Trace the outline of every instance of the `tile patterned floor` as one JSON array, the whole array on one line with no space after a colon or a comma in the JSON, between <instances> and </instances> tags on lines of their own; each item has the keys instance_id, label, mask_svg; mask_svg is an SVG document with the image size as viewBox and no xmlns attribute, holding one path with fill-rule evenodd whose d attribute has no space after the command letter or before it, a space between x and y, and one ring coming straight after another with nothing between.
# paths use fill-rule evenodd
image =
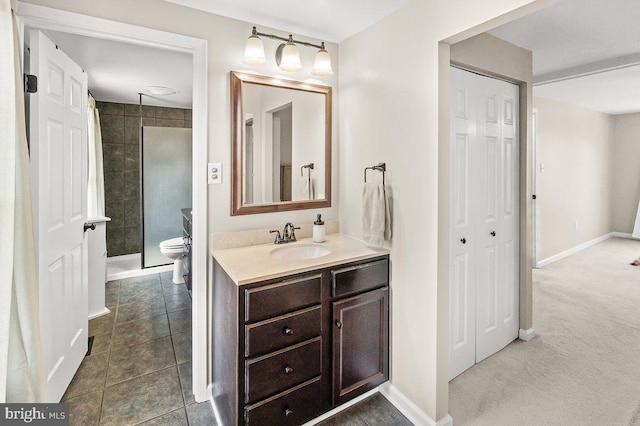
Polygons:
<instances>
[{"instance_id":1,"label":"tile patterned floor","mask_svg":"<svg viewBox=\"0 0 640 426\"><path fill-rule=\"evenodd\" d=\"M71 425L89 426L94 425L215 425L213 414L208 402L197 404L191 391L191 299L184 285L174 285L171 281L171 272L107 282L106 304L112 313L89 321L89 335L95 337L91 355L85 358L62 400L70 404Z\"/></svg>"},{"instance_id":2,"label":"tile patterned floor","mask_svg":"<svg viewBox=\"0 0 640 426\"><path fill-rule=\"evenodd\" d=\"M318 424L318 426L412 426L413 424L394 406L381 395L378 393L356 404L328 419Z\"/></svg>"},{"instance_id":3,"label":"tile patterned floor","mask_svg":"<svg viewBox=\"0 0 640 426\"><path fill-rule=\"evenodd\" d=\"M106 304L112 313L89 321L89 336L95 336L91 354L85 358L61 401L70 403L71 425L86 426L111 425L214 426L215 422L209 402L196 403L192 393L191 336L191 299L184 285L174 285L171 281L171 272L107 282ZM322 426L412 426L410 422L379 393L318 424Z\"/></svg>"}]
</instances>

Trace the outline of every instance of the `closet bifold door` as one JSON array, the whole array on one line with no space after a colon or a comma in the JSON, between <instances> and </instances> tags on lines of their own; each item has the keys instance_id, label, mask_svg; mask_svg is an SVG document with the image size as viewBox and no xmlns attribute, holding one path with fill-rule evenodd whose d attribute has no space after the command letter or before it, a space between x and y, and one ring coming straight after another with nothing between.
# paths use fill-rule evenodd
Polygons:
<instances>
[{"instance_id":1,"label":"closet bifold door","mask_svg":"<svg viewBox=\"0 0 640 426\"><path fill-rule=\"evenodd\" d=\"M507 345L518 336L518 191L518 86L451 67L451 93L450 258L450 379Z\"/></svg>"},{"instance_id":2,"label":"closet bifold door","mask_svg":"<svg viewBox=\"0 0 640 426\"><path fill-rule=\"evenodd\" d=\"M518 337L518 172L519 168L518 145L518 86L499 80L477 75L475 86L478 100L477 133L478 178L473 180L478 184L475 214L477 234L476 327L476 363L495 353Z\"/></svg>"},{"instance_id":3,"label":"closet bifold door","mask_svg":"<svg viewBox=\"0 0 640 426\"><path fill-rule=\"evenodd\" d=\"M476 285L475 281L476 257L476 238L473 211L473 193L470 186L475 178L475 160L476 134L475 130L476 104L472 99L472 74L451 67L451 122L450 153L451 157L450 178L450 261L449 298L450 302L449 325L449 351L450 355L449 378L454 378L475 363L475 348L476 316L475 311Z\"/></svg>"}]
</instances>

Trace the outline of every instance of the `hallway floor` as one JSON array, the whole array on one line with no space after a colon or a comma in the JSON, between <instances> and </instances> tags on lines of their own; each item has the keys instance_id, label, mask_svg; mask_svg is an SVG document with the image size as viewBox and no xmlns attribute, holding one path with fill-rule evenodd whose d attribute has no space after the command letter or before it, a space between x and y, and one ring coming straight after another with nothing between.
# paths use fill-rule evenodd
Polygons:
<instances>
[{"instance_id":1,"label":"hallway floor","mask_svg":"<svg viewBox=\"0 0 640 426\"><path fill-rule=\"evenodd\" d=\"M110 425L214 426L215 422L210 402L196 403L192 393L191 332L191 299L184 285L174 285L171 281L171 271L138 277L111 281L106 284L106 304L112 313L89 321L89 336L95 336L91 354L85 358L61 401L70 404L71 426L85 426ZM320 423L321 426L412 426L410 422L379 393Z\"/></svg>"},{"instance_id":2,"label":"hallway floor","mask_svg":"<svg viewBox=\"0 0 640 426\"><path fill-rule=\"evenodd\" d=\"M471 425L550 425L621 425L640 426L640 268L629 264L640 255L640 241L612 238L597 245L533 272L533 325L537 336L530 342L517 341L471 368L450 382L449 410L456 426Z\"/></svg>"}]
</instances>

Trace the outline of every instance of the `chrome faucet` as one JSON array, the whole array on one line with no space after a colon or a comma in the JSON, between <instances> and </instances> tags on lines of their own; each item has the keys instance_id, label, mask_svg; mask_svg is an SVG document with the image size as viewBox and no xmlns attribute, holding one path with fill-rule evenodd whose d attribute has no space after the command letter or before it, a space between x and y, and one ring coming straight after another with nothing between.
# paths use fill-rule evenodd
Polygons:
<instances>
[{"instance_id":1,"label":"chrome faucet","mask_svg":"<svg viewBox=\"0 0 640 426\"><path fill-rule=\"evenodd\" d=\"M295 234L295 230L299 230L301 227L296 227L290 222L286 223L282 232L282 237L279 230L271 230L270 233L276 233L276 238L275 236L274 244L280 244L297 241Z\"/></svg>"}]
</instances>

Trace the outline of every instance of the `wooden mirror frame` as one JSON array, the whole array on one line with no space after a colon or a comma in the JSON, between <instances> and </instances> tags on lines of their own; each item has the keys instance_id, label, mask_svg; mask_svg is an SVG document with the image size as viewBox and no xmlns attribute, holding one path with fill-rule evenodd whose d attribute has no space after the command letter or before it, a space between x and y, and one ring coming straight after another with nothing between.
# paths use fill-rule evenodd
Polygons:
<instances>
[{"instance_id":1,"label":"wooden mirror frame","mask_svg":"<svg viewBox=\"0 0 640 426\"><path fill-rule=\"evenodd\" d=\"M259 75L242 73L231 71L230 76L231 110L231 127L232 145L231 158L232 170L231 175L232 179L231 194L231 216L243 215L331 207L331 197L332 113L332 87L289 80L285 80ZM259 204L242 205L243 196L242 191L243 185L242 176L244 127L243 93L243 83L249 83L321 94L325 95L325 198L318 200L287 201Z\"/></svg>"}]
</instances>

